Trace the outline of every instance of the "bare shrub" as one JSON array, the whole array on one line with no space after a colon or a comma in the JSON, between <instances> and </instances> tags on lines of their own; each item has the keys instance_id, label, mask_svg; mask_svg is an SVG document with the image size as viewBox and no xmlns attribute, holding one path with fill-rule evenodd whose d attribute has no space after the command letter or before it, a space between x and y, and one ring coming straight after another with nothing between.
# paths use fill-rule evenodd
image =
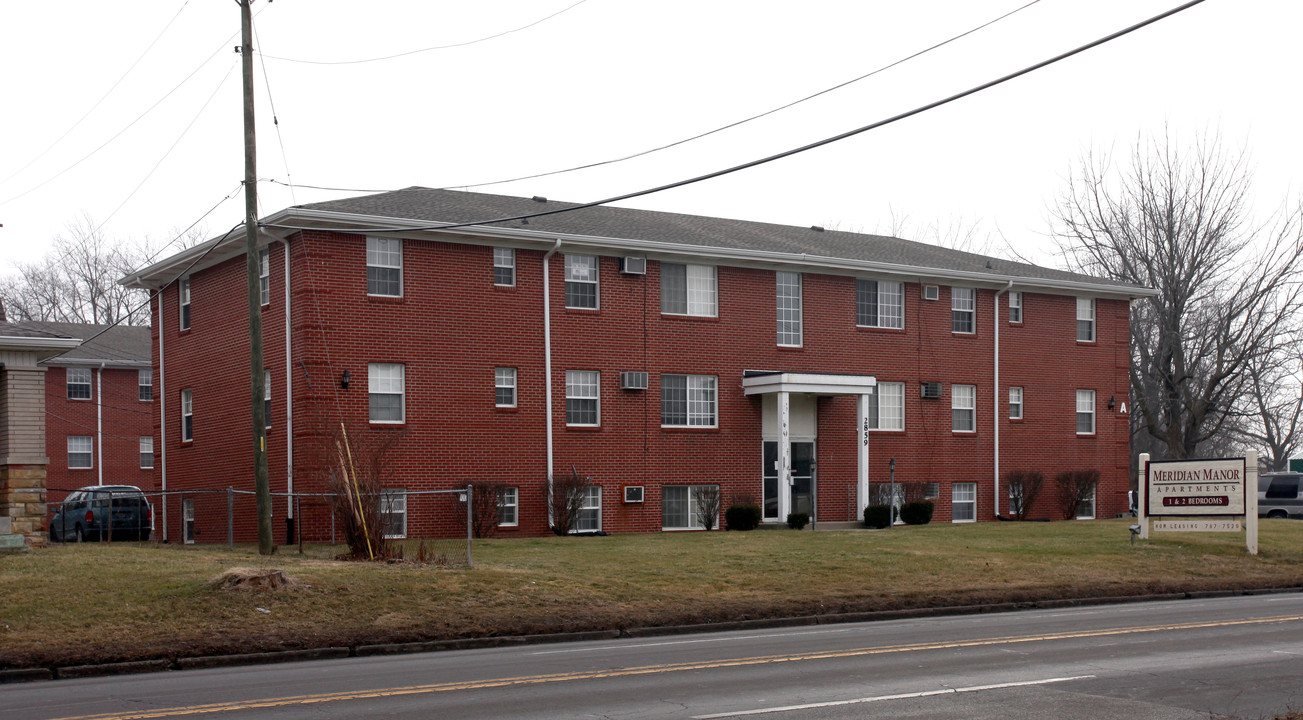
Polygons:
<instances>
[{"instance_id":1,"label":"bare shrub","mask_svg":"<svg viewBox=\"0 0 1303 720\"><path fill-rule=\"evenodd\" d=\"M331 434L334 444L334 465L328 468L327 490L332 494L331 503L349 551L341 559L359 559L382 560L400 556L400 551L386 538L382 512L382 495L392 475L389 463L391 452L403 435L402 431L369 432L356 430L350 434L342 422Z\"/></svg>"},{"instance_id":2,"label":"bare shrub","mask_svg":"<svg viewBox=\"0 0 1303 720\"><path fill-rule=\"evenodd\" d=\"M1079 509L1084 501L1093 497L1100 478L1099 470L1092 470L1061 471L1055 478L1062 517L1066 520L1075 519L1079 513Z\"/></svg>"},{"instance_id":3,"label":"bare shrub","mask_svg":"<svg viewBox=\"0 0 1303 720\"><path fill-rule=\"evenodd\" d=\"M721 494L718 485L697 485L692 488L692 494L695 505L696 520L707 531L713 530L717 526L721 502Z\"/></svg>"},{"instance_id":4,"label":"bare shrub","mask_svg":"<svg viewBox=\"0 0 1303 720\"><path fill-rule=\"evenodd\" d=\"M1010 513L1018 520L1025 520L1035 506L1038 497L1045 483L1045 476L1041 471L1011 470L1006 475L1006 481L1009 493L1010 503Z\"/></svg>"},{"instance_id":5,"label":"bare shrub","mask_svg":"<svg viewBox=\"0 0 1303 720\"><path fill-rule=\"evenodd\" d=\"M494 535L498 526L499 518L499 513L503 503L503 491L506 486L502 483L487 481L474 481L470 483L473 502L472 513L472 533L475 538L486 538Z\"/></svg>"},{"instance_id":6,"label":"bare shrub","mask_svg":"<svg viewBox=\"0 0 1303 720\"><path fill-rule=\"evenodd\" d=\"M567 476L555 477L550 484L545 482L544 493L548 500L552 517L552 531L559 536L566 536L574 529L582 512L586 488L593 483L591 478L581 476L572 465L572 473Z\"/></svg>"}]
</instances>

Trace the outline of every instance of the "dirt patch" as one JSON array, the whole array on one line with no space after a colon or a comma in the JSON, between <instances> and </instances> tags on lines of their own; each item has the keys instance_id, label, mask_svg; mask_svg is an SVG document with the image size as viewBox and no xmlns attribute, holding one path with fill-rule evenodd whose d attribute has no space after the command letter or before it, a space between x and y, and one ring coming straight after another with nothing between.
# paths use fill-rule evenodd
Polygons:
<instances>
[{"instance_id":1,"label":"dirt patch","mask_svg":"<svg viewBox=\"0 0 1303 720\"><path fill-rule=\"evenodd\" d=\"M212 584L220 589L229 590L275 590L297 586L297 581L286 575L282 570L274 568L266 568L256 569L237 567L225 571L212 580Z\"/></svg>"}]
</instances>

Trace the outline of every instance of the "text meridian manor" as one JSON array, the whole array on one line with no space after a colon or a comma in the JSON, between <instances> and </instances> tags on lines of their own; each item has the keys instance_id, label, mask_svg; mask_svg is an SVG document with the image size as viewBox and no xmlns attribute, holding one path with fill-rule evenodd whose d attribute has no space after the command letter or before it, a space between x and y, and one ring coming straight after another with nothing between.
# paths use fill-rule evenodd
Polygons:
<instances>
[{"instance_id":1,"label":"text meridian manor","mask_svg":"<svg viewBox=\"0 0 1303 720\"><path fill-rule=\"evenodd\" d=\"M1153 469L1153 481L1163 483L1200 483L1232 481L1233 482L1241 482L1241 473L1239 468L1205 468L1198 470L1173 470Z\"/></svg>"}]
</instances>

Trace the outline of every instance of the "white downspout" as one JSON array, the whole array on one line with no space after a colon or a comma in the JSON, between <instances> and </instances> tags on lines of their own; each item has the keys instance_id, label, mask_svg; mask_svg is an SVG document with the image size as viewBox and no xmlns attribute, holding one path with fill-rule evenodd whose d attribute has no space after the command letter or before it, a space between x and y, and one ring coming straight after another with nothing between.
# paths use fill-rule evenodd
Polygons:
<instances>
[{"instance_id":1,"label":"white downspout","mask_svg":"<svg viewBox=\"0 0 1303 720\"><path fill-rule=\"evenodd\" d=\"M284 314L285 320L284 335L285 357L285 388L284 392L286 408L286 479L288 512L287 516L291 521L295 520L294 494L293 415L293 393L291 331L290 248L287 240L282 238L278 240L284 245Z\"/></svg>"},{"instance_id":2,"label":"white downspout","mask_svg":"<svg viewBox=\"0 0 1303 720\"><path fill-rule=\"evenodd\" d=\"M102 361L100 366L97 370L96 383L97 438L96 443L99 456L97 470L97 485L103 486L103 472L104 464L103 441L102 404L102 376L105 364Z\"/></svg>"},{"instance_id":3,"label":"white downspout","mask_svg":"<svg viewBox=\"0 0 1303 720\"><path fill-rule=\"evenodd\" d=\"M543 281L543 309L545 365L545 404L547 503L548 527L553 527L555 522L552 503L554 463L553 428L552 370L550 319L550 281L549 258L560 249L562 240L557 238L554 245L543 257L542 265Z\"/></svg>"},{"instance_id":4,"label":"white downspout","mask_svg":"<svg viewBox=\"0 0 1303 720\"><path fill-rule=\"evenodd\" d=\"M1006 287L996 292L994 298L994 378L993 423L994 437L993 448L994 482L994 501L995 515L999 517L1001 500L1000 487L1000 397L1000 360L999 347L1001 316L999 301L1000 296L1009 291L1013 285L1013 281L1009 280Z\"/></svg>"},{"instance_id":5,"label":"white downspout","mask_svg":"<svg viewBox=\"0 0 1303 720\"><path fill-rule=\"evenodd\" d=\"M158 439L160 448L161 477L161 491L163 542L168 543L167 463L167 437L165 371L164 337L166 333L166 325L164 319L164 295L161 289L157 296L158 308L159 358L158 396L160 416L160 431Z\"/></svg>"}]
</instances>

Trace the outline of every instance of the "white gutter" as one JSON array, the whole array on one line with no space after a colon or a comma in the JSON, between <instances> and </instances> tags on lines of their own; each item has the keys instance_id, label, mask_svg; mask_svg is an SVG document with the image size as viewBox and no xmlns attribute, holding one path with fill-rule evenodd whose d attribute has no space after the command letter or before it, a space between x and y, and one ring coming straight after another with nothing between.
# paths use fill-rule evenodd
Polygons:
<instances>
[{"instance_id":1,"label":"white gutter","mask_svg":"<svg viewBox=\"0 0 1303 720\"><path fill-rule=\"evenodd\" d=\"M549 258L559 250L563 240L558 237L550 250L544 254L542 262L543 288L544 347L545 355L545 403L547 506L548 523L549 529L554 526L553 501L554 448L553 439L552 361L551 350L550 315L550 281Z\"/></svg>"},{"instance_id":2,"label":"white gutter","mask_svg":"<svg viewBox=\"0 0 1303 720\"><path fill-rule=\"evenodd\" d=\"M96 375L96 400L97 422L97 436L96 441L99 458L97 469L97 485L103 486L103 472L104 464L103 441L102 402L102 375L104 368L104 363L101 363Z\"/></svg>"},{"instance_id":3,"label":"white gutter","mask_svg":"<svg viewBox=\"0 0 1303 720\"><path fill-rule=\"evenodd\" d=\"M995 515L999 517L1001 500L1000 489L1000 421L1001 417L1000 408L1000 360L999 347L1001 316L999 301L1000 296L1009 291L1014 284L1011 279L1006 287L996 292L993 300L994 312L994 377L993 424L994 433L993 452L994 478L994 501Z\"/></svg>"},{"instance_id":4,"label":"white gutter","mask_svg":"<svg viewBox=\"0 0 1303 720\"><path fill-rule=\"evenodd\" d=\"M158 440L160 449L162 506L162 518L163 542L168 543L168 525L167 480L167 437L166 404L164 339L166 332L166 325L164 321L164 296L161 290L156 296L158 304L159 356L158 398L160 417L160 431Z\"/></svg>"},{"instance_id":5,"label":"white gutter","mask_svg":"<svg viewBox=\"0 0 1303 720\"><path fill-rule=\"evenodd\" d=\"M284 308L285 326L284 330L285 362L285 388L284 393L286 408L286 479L288 512L287 516L292 522L295 518L294 511L294 496L293 413L293 392L291 335L290 250L288 241L282 237L277 240L283 244L285 256L284 267Z\"/></svg>"}]
</instances>

